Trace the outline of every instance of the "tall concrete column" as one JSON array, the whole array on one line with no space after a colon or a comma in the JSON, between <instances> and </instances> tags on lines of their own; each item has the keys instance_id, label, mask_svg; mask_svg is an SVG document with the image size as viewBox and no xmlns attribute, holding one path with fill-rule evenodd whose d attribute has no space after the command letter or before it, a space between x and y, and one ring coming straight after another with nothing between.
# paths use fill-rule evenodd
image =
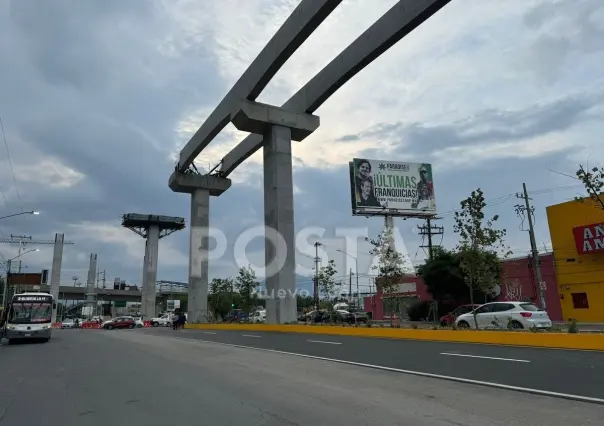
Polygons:
<instances>
[{"instance_id":1,"label":"tall concrete column","mask_svg":"<svg viewBox=\"0 0 604 426\"><path fill-rule=\"evenodd\" d=\"M143 314L147 320L155 316L156 300L157 265L158 259L158 250L160 231L158 225L151 225L148 230L148 232L145 252L144 273L144 278L142 292L142 300L144 300L144 309Z\"/></svg>"},{"instance_id":2,"label":"tall concrete column","mask_svg":"<svg viewBox=\"0 0 604 426\"><path fill-rule=\"evenodd\" d=\"M265 224L267 229L265 253L266 273L266 284L269 295L275 295L267 300L267 323L278 324L296 321L295 276L295 245L294 222L293 187L291 145L291 128L274 125L269 128L264 137L264 202Z\"/></svg>"},{"instance_id":3,"label":"tall concrete column","mask_svg":"<svg viewBox=\"0 0 604 426\"><path fill-rule=\"evenodd\" d=\"M237 129L263 135L264 163L264 197L266 240L265 252L267 289L269 296L267 300L267 323L278 324L296 321L295 272L295 249L292 162L291 145L292 141L301 141L317 129L320 123L319 117L310 114L300 113L266 104L244 100L231 113L231 121Z\"/></svg>"},{"instance_id":4,"label":"tall concrete column","mask_svg":"<svg viewBox=\"0 0 604 426\"><path fill-rule=\"evenodd\" d=\"M145 242L145 253L143 261L143 266L141 282L141 308L140 312L144 315L145 315L146 309L146 298L144 297L145 279L146 271L145 266L147 263L147 245L148 243L146 239ZM145 320L151 319L145 316Z\"/></svg>"},{"instance_id":5,"label":"tall concrete column","mask_svg":"<svg viewBox=\"0 0 604 426\"><path fill-rule=\"evenodd\" d=\"M191 213L189 265L188 310L188 324L207 323L208 312L207 307L208 279L209 223L210 196L219 196L231 186L231 180L217 176L188 173L187 174L174 172L169 179L169 186L174 192L191 194Z\"/></svg>"},{"instance_id":6,"label":"tall concrete column","mask_svg":"<svg viewBox=\"0 0 604 426\"><path fill-rule=\"evenodd\" d=\"M54 299L57 304L58 302L59 293L60 285L60 280L62 264L62 259L64 243L64 234L60 233L55 234L55 239L53 255L50 288L50 292ZM52 315L52 323L56 323L57 310L53 308Z\"/></svg>"},{"instance_id":7,"label":"tall concrete column","mask_svg":"<svg viewBox=\"0 0 604 426\"><path fill-rule=\"evenodd\" d=\"M209 224L210 194L208 189L199 188L192 191L191 196L191 210L189 268L188 305L188 322L195 324L207 322L208 283L209 281L208 275L209 269L208 259L209 245Z\"/></svg>"},{"instance_id":8,"label":"tall concrete column","mask_svg":"<svg viewBox=\"0 0 604 426\"><path fill-rule=\"evenodd\" d=\"M89 270L88 271L87 281L86 298L87 302L94 302L96 298L95 287L96 276L97 266L97 254L92 253L90 256Z\"/></svg>"}]
</instances>

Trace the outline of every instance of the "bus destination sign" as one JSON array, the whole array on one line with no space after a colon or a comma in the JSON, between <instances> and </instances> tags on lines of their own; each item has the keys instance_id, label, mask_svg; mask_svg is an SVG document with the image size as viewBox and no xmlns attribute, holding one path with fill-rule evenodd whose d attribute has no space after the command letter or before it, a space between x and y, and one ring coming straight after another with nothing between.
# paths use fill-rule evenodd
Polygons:
<instances>
[{"instance_id":1,"label":"bus destination sign","mask_svg":"<svg viewBox=\"0 0 604 426\"><path fill-rule=\"evenodd\" d=\"M22 296L16 295L13 300L14 302L19 303L52 303L52 296L44 296L24 295Z\"/></svg>"}]
</instances>

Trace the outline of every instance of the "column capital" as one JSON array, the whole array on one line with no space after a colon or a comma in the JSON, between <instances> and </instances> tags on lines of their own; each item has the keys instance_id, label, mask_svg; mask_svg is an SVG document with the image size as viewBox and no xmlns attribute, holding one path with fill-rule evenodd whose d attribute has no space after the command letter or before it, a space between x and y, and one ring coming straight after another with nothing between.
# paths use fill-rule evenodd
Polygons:
<instances>
[{"instance_id":1,"label":"column capital","mask_svg":"<svg viewBox=\"0 0 604 426\"><path fill-rule=\"evenodd\" d=\"M198 189L207 189L212 196L219 196L231 187L231 180L227 178L210 175L202 175L191 173L181 173L176 171L172 173L169 179L169 186L172 191L182 193L192 193Z\"/></svg>"},{"instance_id":2,"label":"column capital","mask_svg":"<svg viewBox=\"0 0 604 426\"><path fill-rule=\"evenodd\" d=\"M269 127L274 125L286 127L291 129L291 139L295 141L302 141L316 130L320 126L320 121L319 117L311 114L297 112L279 107L252 101L242 100L231 114L231 121L238 130L264 135L267 131Z\"/></svg>"}]
</instances>

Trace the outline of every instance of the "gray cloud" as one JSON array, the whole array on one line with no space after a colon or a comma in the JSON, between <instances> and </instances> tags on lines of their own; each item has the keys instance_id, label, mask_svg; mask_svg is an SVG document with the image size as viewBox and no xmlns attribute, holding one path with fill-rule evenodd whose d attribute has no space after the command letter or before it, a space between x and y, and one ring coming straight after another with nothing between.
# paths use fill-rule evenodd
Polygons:
<instances>
[{"instance_id":1,"label":"gray cloud","mask_svg":"<svg viewBox=\"0 0 604 426\"><path fill-rule=\"evenodd\" d=\"M565 131L585 121L596 118L590 112L592 108L601 104L604 94L598 93L586 93L564 97L548 103L540 103L522 110L484 110L478 114L458 122L434 125L419 123L382 123L372 127L356 135L346 135L338 140L358 140L366 138L391 141L400 148L398 150L407 154L428 155L432 152L448 148L472 145L487 145L491 143L511 142L555 132ZM363 155L369 157L374 154L368 149Z\"/></svg>"}]
</instances>

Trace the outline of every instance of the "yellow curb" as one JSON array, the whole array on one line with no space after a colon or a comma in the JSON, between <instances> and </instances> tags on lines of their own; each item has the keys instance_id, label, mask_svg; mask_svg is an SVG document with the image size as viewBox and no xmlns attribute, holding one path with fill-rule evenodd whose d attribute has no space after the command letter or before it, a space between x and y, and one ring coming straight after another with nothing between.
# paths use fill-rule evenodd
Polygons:
<instances>
[{"instance_id":1,"label":"yellow curb","mask_svg":"<svg viewBox=\"0 0 604 426\"><path fill-rule=\"evenodd\" d=\"M537 333L525 332L490 331L436 330L405 329L391 328L374 328L323 326L286 325L246 324L185 324L186 329L246 331L296 333L334 335L344 335L348 336L437 341L503 345L565 349L588 350L604 351L604 334Z\"/></svg>"}]
</instances>

